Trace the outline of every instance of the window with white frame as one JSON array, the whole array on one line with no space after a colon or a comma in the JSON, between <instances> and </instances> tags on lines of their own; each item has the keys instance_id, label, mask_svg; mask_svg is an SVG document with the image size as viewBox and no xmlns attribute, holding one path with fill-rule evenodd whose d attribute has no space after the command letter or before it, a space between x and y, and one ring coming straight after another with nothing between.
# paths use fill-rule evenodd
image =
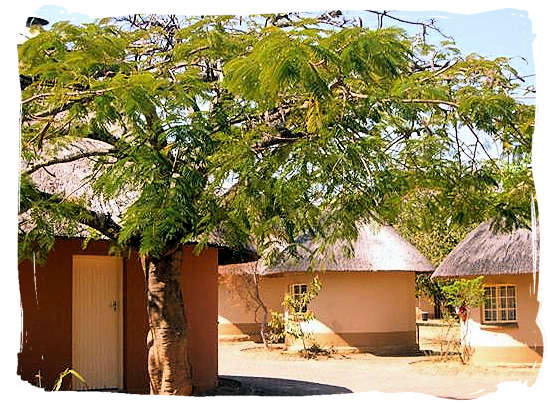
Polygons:
<instances>
[{"instance_id":1,"label":"window with white frame","mask_svg":"<svg viewBox=\"0 0 550 403\"><path fill-rule=\"evenodd\" d=\"M307 293L307 284L292 284L291 286L291 290L292 296L294 299L298 299L302 297L303 295ZM306 313L307 311L307 304L304 304L301 308L299 313Z\"/></svg>"},{"instance_id":2,"label":"window with white frame","mask_svg":"<svg viewBox=\"0 0 550 403\"><path fill-rule=\"evenodd\" d=\"M512 323L517 322L516 303L516 286L510 285L496 285L492 286L484 286L485 301L483 305L483 323Z\"/></svg>"}]
</instances>

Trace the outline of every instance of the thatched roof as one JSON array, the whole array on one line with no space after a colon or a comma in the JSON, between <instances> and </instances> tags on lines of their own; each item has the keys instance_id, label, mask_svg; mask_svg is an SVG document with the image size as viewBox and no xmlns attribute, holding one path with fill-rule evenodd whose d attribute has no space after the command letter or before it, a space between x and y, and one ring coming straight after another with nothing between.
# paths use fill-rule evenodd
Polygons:
<instances>
[{"instance_id":1,"label":"thatched roof","mask_svg":"<svg viewBox=\"0 0 550 403\"><path fill-rule=\"evenodd\" d=\"M491 229L491 221L486 221L469 233L463 241L459 243L443 261L431 277L451 277L529 273L533 273L532 231L524 228L518 229L512 232L497 232ZM537 231L536 242L537 253L536 270L538 270L539 231Z\"/></svg>"},{"instance_id":2,"label":"thatched roof","mask_svg":"<svg viewBox=\"0 0 550 403\"><path fill-rule=\"evenodd\" d=\"M37 170L31 174L32 180L40 190L48 193L62 195L66 200L77 199L83 197L87 199L87 204L92 211L109 215L118 223L124 210L135 201L138 196L138 192L129 192L119 195L116 199L107 201L100 197L93 194L90 177L95 157L76 159L78 160L52 165ZM82 139L58 150L55 154L56 158L64 158L84 153L98 151L107 151L109 147L98 141L87 139ZM28 167L22 166L23 171Z\"/></svg>"},{"instance_id":3,"label":"thatched roof","mask_svg":"<svg viewBox=\"0 0 550 403\"><path fill-rule=\"evenodd\" d=\"M31 176L38 189L47 193L60 195L68 200L85 197L88 208L97 213L108 215L119 225L123 213L139 196L139 192L123 192L117 198L110 200L105 200L101 197L93 194L91 185L93 178L91 178L94 157L78 159L74 161L57 164L36 170ZM257 259L257 255L253 251L243 248L229 247L222 233L218 232L210 236L208 242L209 246L218 248L219 262L224 263L246 262ZM110 148L104 144L90 139L82 139L59 149L54 155L58 158L65 158L82 153L94 151L104 151ZM71 232L70 236L86 237L89 233L87 227L79 224L77 234ZM62 237L70 235L61 225L56 230L56 235ZM33 223L22 224L24 229L31 230ZM23 162L21 166L22 171L29 169ZM22 213L19 220L25 220L27 215ZM42 161L37 161L37 165Z\"/></svg>"},{"instance_id":4,"label":"thatched roof","mask_svg":"<svg viewBox=\"0 0 550 403\"><path fill-rule=\"evenodd\" d=\"M358 239L353 244L354 254L349 258L345 253L343 243L336 243L331 250L332 259L327 259L312 268L320 270L344 272L359 271L394 271L429 272L435 270L430 262L410 243L403 238L390 226L374 227L365 225L360 228ZM288 272L306 272L310 264L310 260L305 256L297 259L289 259L283 260L268 268L266 264L261 260L257 262L220 266L220 273L233 273L257 271L260 275L267 275ZM307 241L303 244L309 249L316 247Z\"/></svg>"}]
</instances>

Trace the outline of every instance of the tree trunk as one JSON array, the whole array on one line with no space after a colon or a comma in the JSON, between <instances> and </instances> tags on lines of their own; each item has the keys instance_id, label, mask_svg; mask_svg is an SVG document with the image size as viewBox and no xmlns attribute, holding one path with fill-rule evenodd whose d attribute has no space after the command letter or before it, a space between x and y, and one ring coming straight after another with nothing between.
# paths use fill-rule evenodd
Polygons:
<instances>
[{"instance_id":1,"label":"tree trunk","mask_svg":"<svg viewBox=\"0 0 550 403\"><path fill-rule=\"evenodd\" d=\"M269 343L268 336L266 331L267 317L267 309L265 309L265 305L263 311L263 316L262 321L260 325L260 334L265 348L269 350Z\"/></svg>"},{"instance_id":2,"label":"tree trunk","mask_svg":"<svg viewBox=\"0 0 550 403\"><path fill-rule=\"evenodd\" d=\"M263 343L266 349L269 349L269 343L266 332L268 311L261 297L259 289L259 276L257 272L253 273L254 290L253 299L257 302L257 307L256 311L261 308L263 314L262 319L260 323L260 335ZM256 320L256 312L255 314L255 322Z\"/></svg>"},{"instance_id":3,"label":"tree trunk","mask_svg":"<svg viewBox=\"0 0 550 403\"><path fill-rule=\"evenodd\" d=\"M179 279L182 261L182 251L178 250L159 259L148 257L141 258L147 281L148 293L148 311L150 328L147 339L148 355L148 367L151 394L186 395L191 395L192 391L191 367L188 355L188 331Z\"/></svg>"},{"instance_id":4,"label":"tree trunk","mask_svg":"<svg viewBox=\"0 0 550 403\"><path fill-rule=\"evenodd\" d=\"M442 315L441 314L441 304L438 298L434 297L434 318L437 319L441 319Z\"/></svg>"}]
</instances>

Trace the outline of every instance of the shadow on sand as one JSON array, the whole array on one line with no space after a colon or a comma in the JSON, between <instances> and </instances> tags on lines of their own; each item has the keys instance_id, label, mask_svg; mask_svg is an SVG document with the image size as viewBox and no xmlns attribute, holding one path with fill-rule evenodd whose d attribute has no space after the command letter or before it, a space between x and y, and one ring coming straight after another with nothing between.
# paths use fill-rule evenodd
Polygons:
<instances>
[{"instance_id":1,"label":"shadow on sand","mask_svg":"<svg viewBox=\"0 0 550 403\"><path fill-rule=\"evenodd\" d=\"M324 395L348 393L352 393L352 391L346 388L338 386L302 381L278 378L257 377L245 376L225 376L219 378L219 385L217 389L209 392L207 395L245 395L268 396L297 396Z\"/></svg>"}]
</instances>

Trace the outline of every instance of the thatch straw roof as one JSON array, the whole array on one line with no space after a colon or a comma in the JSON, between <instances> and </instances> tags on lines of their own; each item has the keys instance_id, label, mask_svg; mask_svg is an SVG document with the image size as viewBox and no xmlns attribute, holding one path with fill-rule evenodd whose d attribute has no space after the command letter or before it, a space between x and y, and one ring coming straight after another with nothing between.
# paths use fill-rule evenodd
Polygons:
<instances>
[{"instance_id":1,"label":"thatch straw roof","mask_svg":"<svg viewBox=\"0 0 550 403\"><path fill-rule=\"evenodd\" d=\"M105 200L99 196L93 194L90 177L95 157L87 157L68 162L60 163L40 168L31 173L32 181L40 191L61 196L65 200L85 199L89 209L99 214L111 217L116 223L120 222L122 212L134 201L138 194L134 192L124 193L114 200ZM45 154L52 154L58 159L68 158L83 153L107 151L109 147L98 141L87 139L82 139L55 149L46 150ZM69 236L87 237L90 233L85 225L77 225L77 232L69 231L61 224L55 227L55 234L62 237ZM20 227L26 231L30 230L34 225L27 212L19 215ZM25 172L48 160L44 159L29 166L22 160L21 165L21 171Z\"/></svg>"},{"instance_id":2,"label":"thatch straw roof","mask_svg":"<svg viewBox=\"0 0 550 403\"><path fill-rule=\"evenodd\" d=\"M110 200L105 200L101 197L93 194L92 187L93 178L90 178L95 157L90 157L53 165L36 170L31 176L38 189L47 193L60 195L68 200L82 198L86 199L88 208L94 212L110 216L116 223L120 223L122 214L138 197L139 193L135 191L129 192L123 192L117 198ZM224 263L246 262L257 259L257 255L248 249L231 247L224 239L224 233L218 232L210 235L208 242L209 246L218 248L219 262ZM83 153L94 151L103 151L108 150L108 146L98 141L87 139L82 139L59 149L54 155L58 158L64 158ZM72 236L86 238L89 234L87 227L79 224L76 235L72 230L70 235L61 224L55 229L56 235L61 237ZM26 230L30 230L33 226L32 222L26 222L21 226ZM18 217L22 223L28 218L28 214L24 213ZM22 163L20 170L24 171L31 168ZM37 166L42 161L37 161Z\"/></svg>"},{"instance_id":3,"label":"thatch straw roof","mask_svg":"<svg viewBox=\"0 0 550 403\"><path fill-rule=\"evenodd\" d=\"M523 227L512 232L496 232L491 227L491 221L486 221L469 233L463 241L459 243L443 261L432 275L433 278L440 277L451 277L533 273L533 264L532 231ZM537 253L536 270L538 270L539 231L537 231L536 242Z\"/></svg>"},{"instance_id":4,"label":"thatch straw roof","mask_svg":"<svg viewBox=\"0 0 550 403\"><path fill-rule=\"evenodd\" d=\"M130 192L121 194L114 200L107 201L100 197L93 195L90 178L94 157L78 159L74 161L57 164L36 170L31 176L38 189L48 193L61 195L68 200L84 197L90 209L98 213L110 215L115 222L119 223L122 212L138 198L138 192ZM56 158L64 158L84 153L96 151L107 151L109 147L98 141L87 139L83 139L66 146L57 151ZM23 172L28 167L22 166Z\"/></svg>"},{"instance_id":5,"label":"thatch straw roof","mask_svg":"<svg viewBox=\"0 0 550 403\"><path fill-rule=\"evenodd\" d=\"M358 239L353 244L354 254L350 258L344 251L343 243L336 243L328 253L333 257L323 261L318 265L313 265L314 269L319 270L345 272L358 271L394 271L429 272L435 270L430 262L410 243L403 238L390 226L382 226L378 228L366 225L360 228ZM257 262L220 266L220 274L229 273L251 272L255 270L262 275L267 275L288 272L303 272L307 270L311 262L305 255L300 258L282 260L270 268L261 260ZM307 241L303 243L309 250L316 246Z\"/></svg>"}]
</instances>

